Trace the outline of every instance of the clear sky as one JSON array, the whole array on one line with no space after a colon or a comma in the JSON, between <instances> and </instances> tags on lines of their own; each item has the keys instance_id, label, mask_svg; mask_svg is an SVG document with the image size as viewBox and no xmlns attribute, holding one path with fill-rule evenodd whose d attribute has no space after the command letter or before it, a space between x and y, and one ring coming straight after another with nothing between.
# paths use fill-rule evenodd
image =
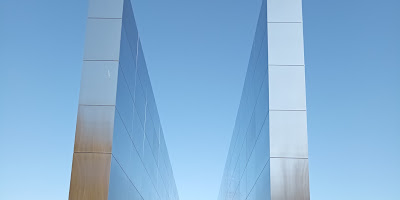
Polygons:
<instances>
[{"instance_id":1,"label":"clear sky","mask_svg":"<svg viewBox=\"0 0 400 200\"><path fill-rule=\"evenodd\" d=\"M400 0L303 0L309 144L310 179L311 200L377 200L400 200ZM157 1L134 0L134 11L153 88L181 200L211 200L217 198L221 178L235 119L253 39L261 0L183 0ZM69 185L77 111L87 9L87 1L77 0L0 0L0 7L0 139L0 200L32 199L49 200L68 199Z\"/></svg>"}]
</instances>

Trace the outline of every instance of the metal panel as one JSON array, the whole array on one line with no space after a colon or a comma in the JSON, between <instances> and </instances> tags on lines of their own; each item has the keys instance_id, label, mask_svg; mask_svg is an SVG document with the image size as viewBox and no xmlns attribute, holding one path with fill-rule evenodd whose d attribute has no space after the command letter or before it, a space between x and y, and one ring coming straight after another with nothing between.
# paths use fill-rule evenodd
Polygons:
<instances>
[{"instance_id":1,"label":"metal panel","mask_svg":"<svg viewBox=\"0 0 400 200\"><path fill-rule=\"evenodd\" d=\"M270 164L268 161L265 166L257 180L257 182L253 188L253 189L255 192L255 200L271 200L271 196L270 177Z\"/></svg>"},{"instance_id":2,"label":"metal panel","mask_svg":"<svg viewBox=\"0 0 400 200\"><path fill-rule=\"evenodd\" d=\"M114 61L83 61L82 74L81 83L80 96L79 103L86 105L115 105L117 84L118 72L118 62Z\"/></svg>"},{"instance_id":3,"label":"metal panel","mask_svg":"<svg viewBox=\"0 0 400 200\"><path fill-rule=\"evenodd\" d=\"M115 106L84 106L80 105L78 109L78 115L77 120L75 141L74 152L94 152L111 153L112 147L112 141L114 125Z\"/></svg>"},{"instance_id":4,"label":"metal panel","mask_svg":"<svg viewBox=\"0 0 400 200\"><path fill-rule=\"evenodd\" d=\"M310 200L309 185L308 159L299 159L277 158L270 158L271 184L271 200Z\"/></svg>"},{"instance_id":5,"label":"metal panel","mask_svg":"<svg viewBox=\"0 0 400 200\"><path fill-rule=\"evenodd\" d=\"M262 44L260 49L259 54L254 73L253 77L255 94L258 94L263 81L268 79L267 78L266 75L267 75L268 69L268 56L267 58L268 52L268 39L266 33L263 40L262 39Z\"/></svg>"},{"instance_id":6,"label":"metal panel","mask_svg":"<svg viewBox=\"0 0 400 200\"><path fill-rule=\"evenodd\" d=\"M134 15L132 9L131 1L129 0L125 0L124 2L123 21L122 21L124 29L125 29L128 42L128 45L130 45L132 55L136 56L134 58L136 62L136 59L138 43L137 43L139 38L135 20Z\"/></svg>"},{"instance_id":7,"label":"metal panel","mask_svg":"<svg viewBox=\"0 0 400 200\"><path fill-rule=\"evenodd\" d=\"M263 56L263 54L259 54L263 41L266 37L267 31L267 4L266 0L263 0L260 9L260 11L257 25L254 39L251 54L250 53L249 69L255 67L257 60L260 55Z\"/></svg>"},{"instance_id":8,"label":"metal panel","mask_svg":"<svg viewBox=\"0 0 400 200\"><path fill-rule=\"evenodd\" d=\"M135 109L134 111L132 127L134 129L132 130L133 134L131 136L133 140L135 146L138 150L142 148L143 146L144 133L143 126L141 123L140 119Z\"/></svg>"},{"instance_id":9,"label":"metal panel","mask_svg":"<svg viewBox=\"0 0 400 200\"><path fill-rule=\"evenodd\" d=\"M268 61L269 65L304 65L303 32L303 28L302 23L268 23Z\"/></svg>"},{"instance_id":10,"label":"metal panel","mask_svg":"<svg viewBox=\"0 0 400 200\"><path fill-rule=\"evenodd\" d=\"M302 22L302 0L268 0L267 6L268 10L267 13L268 17L268 22Z\"/></svg>"},{"instance_id":11,"label":"metal panel","mask_svg":"<svg viewBox=\"0 0 400 200\"><path fill-rule=\"evenodd\" d=\"M134 94L136 85L136 76L137 78L136 71L136 60L135 62L136 57L136 53L133 54L131 47L130 47L124 27L122 29L121 45L120 54L120 58L119 63L130 90L132 95Z\"/></svg>"},{"instance_id":12,"label":"metal panel","mask_svg":"<svg viewBox=\"0 0 400 200\"><path fill-rule=\"evenodd\" d=\"M108 200L108 190L110 174L111 154L85 153L74 153L70 186L69 200Z\"/></svg>"},{"instance_id":13,"label":"metal panel","mask_svg":"<svg viewBox=\"0 0 400 200\"><path fill-rule=\"evenodd\" d=\"M122 121L123 121L128 132L128 133L132 135L133 131L133 122L134 108L132 96L129 90L126 80L125 80L127 76L123 74L122 70L119 70L118 74L118 81L116 103L116 107L121 117Z\"/></svg>"},{"instance_id":14,"label":"metal panel","mask_svg":"<svg viewBox=\"0 0 400 200\"><path fill-rule=\"evenodd\" d=\"M122 18L122 16L123 0L89 0L88 11L88 17L91 18Z\"/></svg>"},{"instance_id":15,"label":"metal panel","mask_svg":"<svg viewBox=\"0 0 400 200\"><path fill-rule=\"evenodd\" d=\"M305 73L304 66L269 66L269 94L270 110L306 110L306 102L305 79Z\"/></svg>"},{"instance_id":16,"label":"metal panel","mask_svg":"<svg viewBox=\"0 0 400 200\"><path fill-rule=\"evenodd\" d=\"M302 16L301 0L263 0L244 85L228 156L220 189L219 200L228 199L239 199L244 191L242 181L238 190L239 171L243 171L240 149L247 148L247 155L249 159L245 169L245 176L241 180L246 180L246 190L247 200L264 200L268 199L279 200L309 200L308 171L308 149L307 134L305 77ZM266 118L254 147L254 135L252 134L255 128L257 133L263 123ZM243 140L246 140L244 147L242 147ZM269 165L269 158L273 159ZM247 138L243 137L247 132Z\"/></svg>"},{"instance_id":17,"label":"metal panel","mask_svg":"<svg viewBox=\"0 0 400 200\"><path fill-rule=\"evenodd\" d=\"M127 177L130 179L137 189L141 189L141 178L145 171L145 170L136 149L133 144L132 138L129 135L120 117L117 114L115 117L115 122L113 140L113 153L112 151L113 156L124 171Z\"/></svg>"},{"instance_id":18,"label":"metal panel","mask_svg":"<svg viewBox=\"0 0 400 200\"><path fill-rule=\"evenodd\" d=\"M138 80L137 83L135 90L134 101L136 111L143 126L144 127L146 107L146 98L145 93L141 84Z\"/></svg>"},{"instance_id":19,"label":"metal panel","mask_svg":"<svg viewBox=\"0 0 400 200\"><path fill-rule=\"evenodd\" d=\"M257 102L255 109L255 118L256 130L258 133L261 129L263 125L269 110L269 92L268 79L266 75L264 78L265 79L262 84L259 94Z\"/></svg>"},{"instance_id":20,"label":"metal panel","mask_svg":"<svg viewBox=\"0 0 400 200\"><path fill-rule=\"evenodd\" d=\"M302 158L308 158L307 126L306 115L306 111L271 111L269 119L270 121L270 157L279 157Z\"/></svg>"},{"instance_id":21,"label":"metal panel","mask_svg":"<svg viewBox=\"0 0 400 200\"><path fill-rule=\"evenodd\" d=\"M88 19L87 22L85 46L84 55L84 60L118 60L119 58L120 44L122 23L122 19Z\"/></svg>"},{"instance_id":22,"label":"metal panel","mask_svg":"<svg viewBox=\"0 0 400 200\"><path fill-rule=\"evenodd\" d=\"M137 189L132 185L131 181L126 175L123 170L113 156L111 163L110 181L109 188L109 193L108 200L140 200L142 199Z\"/></svg>"},{"instance_id":23,"label":"metal panel","mask_svg":"<svg viewBox=\"0 0 400 200\"><path fill-rule=\"evenodd\" d=\"M146 98L147 100L147 96L152 95L150 91L152 90L151 87L150 79L149 77L146 63L143 50L142 47L140 39L139 42L138 50L137 67L137 71L139 79L142 84L143 89L145 93Z\"/></svg>"},{"instance_id":24,"label":"metal panel","mask_svg":"<svg viewBox=\"0 0 400 200\"><path fill-rule=\"evenodd\" d=\"M152 89L141 47L137 41L139 39L132 10L131 0L89 0L89 14L87 25L84 59L82 74L75 148L70 191L70 199L80 199L90 200L113 199L166 199L177 200L178 196L171 166L163 135ZM139 72L136 67L137 62L141 68ZM141 79L137 79L138 71ZM140 60L136 57L140 54Z\"/></svg>"}]
</instances>

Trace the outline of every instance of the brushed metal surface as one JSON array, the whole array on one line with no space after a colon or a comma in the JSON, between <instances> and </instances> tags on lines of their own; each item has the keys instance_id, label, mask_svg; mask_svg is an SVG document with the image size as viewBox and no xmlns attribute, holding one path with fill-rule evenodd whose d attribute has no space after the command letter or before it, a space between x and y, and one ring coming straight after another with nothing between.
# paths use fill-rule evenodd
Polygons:
<instances>
[{"instance_id":1,"label":"brushed metal surface","mask_svg":"<svg viewBox=\"0 0 400 200\"><path fill-rule=\"evenodd\" d=\"M305 76L305 70L304 66L269 66L269 110L306 110L306 99Z\"/></svg>"},{"instance_id":2,"label":"brushed metal surface","mask_svg":"<svg viewBox=\"0 0 400 200\"><path fill-rule=\"evenodd\" d=\"M82 74L73 163L71 177L69 199L79 200L132 199L179 199L167 150L165 143L152 89L138 35L132 9L131 0L89 0L89 6ZM140 68L136 68L137 63Z\"/></svg>"},{"instance_id":3,"label":"brushed metal surface","mask_svg":"<svg viewBox=\"0 0 400 200\"><path fill-rule=\"evenodd\" d=\"M268 23L268 29L267 27L268 37L268 61L269 65L304 65L304 56L303 33L303 27L302 23Z\"/></svg>"},{"instance_id":4,"label":"brushed metal surface","mask_svg":"<svg viewBox=\"0 0 400 200\"><path fill-rule=\"evenodd\" d=\"M218 200L243 199L243 187L237 187L238 177L242 162L240 155L241 144L246 140L244 147L248 152L252 150L245 169L245 178L247 200L310 200L308 165L308 151L307 130L304 51L302 13L302 0L263 0L260 12L256 31L251 52L241 99L222 180ZM257 133L263 123L262 119L266 119L253 149L254 139L254 121ZM271 162L265 165L270 158ZM243 137L247 132L247 138Z\"/></svg>"},{"instance_id":5,"label":"brushed metal surface","mask_svg":"<svg viewBox=\"0 0 400 200\"><path fill-rule=\"evenodd\" d=\"M86 29L84 57L82 58L85 60L118 60L119 58L120 45L122 25L122 19L97 19L89 18L87 21Z\"/></svg>"},{"instance_id":6,"label":"brushed metal surface","mask_svg":"<svg viewBox=\"0 0 400 200\"><path fill-rule=\"evenodd\" d=\"M309 185L309 178L308 159L299 159L277 158L271 158L270 161L271 188L271 200L310 200Z\"/></svg>"},{"instance_id":7,"label":"brushed metal surface","mask_svg":"<svg viewBox=\"0 0 400 200\"><path fill-rule=\"evenodd\" d=\"M123 4L124 0L89 0L88 5L88 17L91 18L122 18L122 14Z\"/></svg>"},{"instance_id":8,"label":"brushed metal surface","mask_svg":"<svg viewBox=\"0 0 400 200\"><path fill-rule=\"evenodd\" d=\"M268 10L267 13L268 22L302 22L302 0L268 0L267 6Z\"/></svg>"},{"instance_id":9,"label":"brushed metal surface","mask_svg":"<svg viewBox=\"0 0 400 200\"><path fill-rule=\"evenodd\" d=\"M270 111L270 117L269 115L270 125L270 156L273 157L306 158L308 158L307 126L306 111Z\"/></svg>"},{"instance_id":10,"label":"brushed metal surface","mask_svg":"<svg viewBox=\"0 0 400 200\"><path fill-rule=\"evenodd\" d=\"M108 191L110 175L111 159L111 154L87 153L74 153L73 160L71 178L70 187L69 200L108 200Z\"/></svg>"},{"instance_id":11,"label":"brushed metal surface","mask_svg":"<svg viewBox=\"0 0 400 200\"><path fill-rule=\"evenodd\" d=\"M84 106L80 105L78 109L78 113L77 120L75 141L74 152L96 152L111 153L112 147L113 132L114 128L114 124L115 106Z\"/></svg>"},{"instance_id":12,"label":"brushed metal surface","mask_svg":"<svg viewBox=\"0 0 400 200\"><path fill-rule=\"evenodd\" d=\"M118 70L118 61L84 61L82 69L79 104L90 105L115 105L117 88Z\"/></svg>"}]
</instances>

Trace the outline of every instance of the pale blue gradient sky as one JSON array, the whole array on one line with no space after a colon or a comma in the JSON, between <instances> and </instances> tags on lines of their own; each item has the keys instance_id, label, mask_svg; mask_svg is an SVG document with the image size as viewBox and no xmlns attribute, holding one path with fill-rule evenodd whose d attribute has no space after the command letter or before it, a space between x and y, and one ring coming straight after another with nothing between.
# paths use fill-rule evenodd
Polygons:
<instances>
[{"instance_id":1,"label":"pale blue gradient sky","mask_svg":"<svg viewBox=\"0 0 400 200\"><path fill-rule=\"evenodd\" d=\"M317 200L374 200L378 199L395 200L400 199L400 101L400 1L396 0L303 0L309 143L311 198ZM181 200L216 200L251 48L261 0L207 0L197 1L173 0L160 2L139 0L134 0L135 14L150 75ZM68 199L68 195L82 61L87 8L87 2L80 0L1 0L0 5L0 65L2 73L0 80L0 200L26 199L55 200Z\"/></svg>"}]
</instances>

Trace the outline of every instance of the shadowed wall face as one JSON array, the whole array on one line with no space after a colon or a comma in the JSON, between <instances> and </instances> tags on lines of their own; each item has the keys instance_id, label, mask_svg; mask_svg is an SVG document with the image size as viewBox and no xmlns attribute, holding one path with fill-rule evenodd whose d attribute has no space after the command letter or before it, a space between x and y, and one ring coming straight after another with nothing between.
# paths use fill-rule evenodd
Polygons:
<instances>
[{"instance_id":1,"label":"shadowed wall face","mask_svg":"<svg viewBox=\"0 0 400 200\"><path fill-rule=\"evenodd\" d=\"M89 7L86 36L79 104L69 199L73 200L90 199L144 199L175 200L179 199L154 97L136 25L130 0L89 0Z\"/></svg>"},{"instance_id":2,"label":"shadowed wall face","mask_svg":"<svg viewBox=\"0 0 400 200\"><path fill-rule=\"evenodd\" d=\"M306 111L305 84L305 72L303 42L302 5L301 0L264 0L261 7L259 18L239 108L219 194L219 200L237 199L260 200L270 199L275 200L306 200L310 199L309 188L307 128Z\"/></svg>"}]
</instances>

